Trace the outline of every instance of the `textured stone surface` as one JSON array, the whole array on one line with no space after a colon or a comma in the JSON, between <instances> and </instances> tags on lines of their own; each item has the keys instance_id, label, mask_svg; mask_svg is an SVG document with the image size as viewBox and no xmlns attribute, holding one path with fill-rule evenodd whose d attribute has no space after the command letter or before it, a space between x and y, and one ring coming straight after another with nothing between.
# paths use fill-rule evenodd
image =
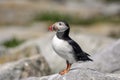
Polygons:
<instances>
[{"instance_id":1,"label":"textured stone surface","mask_svg":"<svg viewBox=\"0 0 120 80\"><path fill-rule=\"evenodd\" d=\"M28 46L25 44L22 45L15 48L9 48L11 49L6 48L2 48L0 51L0 64L3 64L9 62L16 61L23 58L27 58L32 56L40 54L39 51L38 51L36 46L34 45L28 45Z\"/></svg>"},{"instance_id":2,"label":"textured stone surface","mask_svg":"<svg viewBox=\"0 0 120 80\"><path fill-rule=\"evenodd\" d=\"M21 80L120 80L120 79L117 75L116 77L114 76L115 77L111 76L95 71L96 70L87 69L79 68L77 69L72 70L67 74L62 76L58 74L50 75L52 76L40 77L42 78L38 77L35 77L23 79Z\"/></svg>"},{"instance_id":3,"label":"textured stone surface","mask_svg":"<svg viewBox=\"0 0 120 80\"><path fill-rule=\"evenodd\" d=\"M19 80L19 79L28 77L33 76L44 76L50 74L50 69L48 65L43 57L39 55L33 57L32 58L22 59L16 62L7 63L3 65L0 66L0 80Z\"/></svg>"}]
</instances>

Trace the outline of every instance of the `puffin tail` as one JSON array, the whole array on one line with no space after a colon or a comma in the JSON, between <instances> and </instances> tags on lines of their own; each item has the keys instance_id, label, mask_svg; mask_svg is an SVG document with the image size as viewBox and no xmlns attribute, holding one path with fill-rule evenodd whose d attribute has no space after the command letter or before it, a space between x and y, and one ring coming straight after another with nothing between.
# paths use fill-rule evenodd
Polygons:
<instances>
[{"instance_id":1,"label":"puffin tail","mask_svg":"<svg viewBox=\"0 0 120 80\"><path fill-rule=\"evenodd\" d=\"M94 61L88 57L92 55L88 55L90 54L84 52L87 56L87 60L90 61Z\"/></svg>"}]
</instances>

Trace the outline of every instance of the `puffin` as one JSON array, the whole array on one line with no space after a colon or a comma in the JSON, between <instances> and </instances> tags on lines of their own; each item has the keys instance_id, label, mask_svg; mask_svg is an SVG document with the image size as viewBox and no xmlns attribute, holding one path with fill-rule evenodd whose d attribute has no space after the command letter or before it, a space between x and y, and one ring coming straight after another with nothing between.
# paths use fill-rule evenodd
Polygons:
<instances>
[{"instance_id":1,"label":"puffin","mask_svg":"<svg viewBox=\"0 0 120 80\"><path fill-rule=\"evenodd\" d=\"M69 24L65 21L59 21L57 22L56 22L48 28L50 31L55 31L56 33L52 40L52 47L55 52L60 56L66 60L67 67L66 68L66 69L58 73L62 75L63 75L69 72L72 64L76 62L80 62L83 61L81 62L90 61L94 61L88 57L90 56L90 55L83 51L79 45L69 36L70 28Z\"/></svg>"}]
</instances>

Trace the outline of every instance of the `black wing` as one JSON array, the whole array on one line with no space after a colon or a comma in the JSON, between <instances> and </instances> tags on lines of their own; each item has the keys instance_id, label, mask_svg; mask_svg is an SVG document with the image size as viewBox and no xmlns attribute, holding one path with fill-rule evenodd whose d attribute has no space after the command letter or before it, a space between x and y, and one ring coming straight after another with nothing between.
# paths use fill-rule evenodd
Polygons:
<instances>
[{"instance_id":1,"label":"black wing","mask_svg":"<svg viewBox=\"0 0 120 80\"><path fill-rule=\"evenodd\" d=\"M90 57L90 55L83 51L82 50L78 44L73 40L70 38L67 39L68 42L73 48L75 55L74 55L77 61L91 61L93 60L88 57L89 55Z\"/></svg>"}]
</instances>

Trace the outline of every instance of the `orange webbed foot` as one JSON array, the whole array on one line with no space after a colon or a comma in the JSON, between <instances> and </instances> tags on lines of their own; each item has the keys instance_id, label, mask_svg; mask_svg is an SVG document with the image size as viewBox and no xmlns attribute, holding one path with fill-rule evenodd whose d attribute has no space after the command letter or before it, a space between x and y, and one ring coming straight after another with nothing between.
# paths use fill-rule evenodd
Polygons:
<instances>
[{"instance_id":1,"label":"orange webbed foot","mask_svg":"<svg viewBox=\"0 0 120 80\"><path fill-rule=\"evenodd\" d=\"M68 61L66 61L67 63L67 68L59 73L61 75L63 75L69 72L71 65Z\"/></svg>"},{"instance_id":2,"label":"orange webbed foot","mask_svg":"<svg viewBox=\"0 0 120 80\"><path fill-rule=\"evenodd\" d=\"M64 70L58 73L61 75L63 75L69 72L69 70Z\"/></svg>"}]
</instances>

